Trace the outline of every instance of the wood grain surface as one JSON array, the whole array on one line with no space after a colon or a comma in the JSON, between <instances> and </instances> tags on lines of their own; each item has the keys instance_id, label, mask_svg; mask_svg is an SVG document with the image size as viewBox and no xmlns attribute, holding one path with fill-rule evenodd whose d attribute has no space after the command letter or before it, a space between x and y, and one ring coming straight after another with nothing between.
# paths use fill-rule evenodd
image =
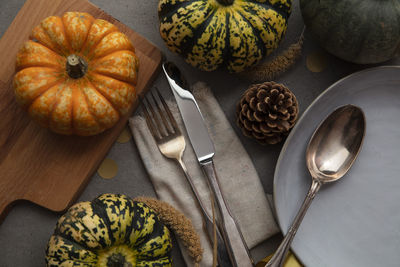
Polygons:
<instances>
[{"instance_id":1,"label":"wood grain surface","mask_svg":"<svg viewBox=\"0 0 400 267\"><path fill-rule=\"evenodd\" d=\"M67 11L81 11L88 12L96 18L102 18L113 23L130 38L134 45L140 61L140 68L137 89L139 96L145 92L159 73L162 56L160 51L147 40L86 0L28 0L24 5L0 41L0 98L0 223L14 203L19 200L27 200L54 211L61 212L70 206L78 196L126 124L129 115L122 118L116 126L99 135L92 137L62 136L41 128L28 117L26 112L19 108L14 98L12 83L15 65L15 57L19 48L27 39L33 27L46 17L52 15L61 15ZM137 107L136 102L131 111Z\"/></svg>"}]
</instances>

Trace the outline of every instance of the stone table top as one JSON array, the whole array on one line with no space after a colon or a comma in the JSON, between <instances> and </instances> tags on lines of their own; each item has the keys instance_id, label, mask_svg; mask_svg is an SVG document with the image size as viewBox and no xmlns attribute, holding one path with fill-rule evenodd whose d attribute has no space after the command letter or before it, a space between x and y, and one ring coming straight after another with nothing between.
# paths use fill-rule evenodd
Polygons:
<instances>
[{"instance_id":1,"label":"stone table top","mask_svg":"<svg viewBox=\"0 0 400 267\"><path fill-rule=\"evenodd\" d=\"M157 9L158 1L154 0L92 0L93 3L117 19L145 37L161 49L167 59L176 63L181 69L190 84L200 81L206 82L211 88L221 106L251 158L257 170L266 193L272 193L272 186L275 167L282 145L263 146L243 136L235 123L235 114L236 104L244 90L248 88L251 83L224 71L217 71L209 73L200 71L185 63L183 59L168 50L159 34ZM30 266L35 267L43 266L46 244L54 229L56 222L60 215L27 202L21 202L14 206L0 227L0 267ZM285 84L297 97L300 108L300 115L316 97L334 82L353 72L370 66L364 66L348 63L328 54L314 42L306 31L302 57L298 61L291 69L279 77L275 81ZM102 193L123 193L133 197L143 195L155 197L155 193L144 168L137 150L133 141L127 134L122 142L116 142L111 149L106 157L113 160L118 166L118 171L114 179L104 179L96 172L77 201L91 200ZM286 48L297 40L304 26L299 8L298 1L293 1L293 11L289 21L288 31L277 53ZM24 3L24 0L0 1L0 36L2 36ZM256 261L270 255L279 244L282 236L278 235L256 247L251 251ZM154 83L165 95L170 94L170 90L164 77L160 75ZM173 249L174 266L186 266L178 249ZM391 65L396 64L396 60L384 64Z\"/></svg>"}]
</instances>

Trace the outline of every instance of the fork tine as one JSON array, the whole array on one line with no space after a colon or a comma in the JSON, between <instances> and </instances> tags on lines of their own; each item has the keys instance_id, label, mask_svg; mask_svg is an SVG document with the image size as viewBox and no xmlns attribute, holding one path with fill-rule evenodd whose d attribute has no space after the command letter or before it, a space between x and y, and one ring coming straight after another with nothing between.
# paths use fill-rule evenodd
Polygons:
<instances>
[{"instance_id":1,"label":"fork tine","mask_svg":"<svg viewBox=\"0 0 400 267\"><path fill-rule=\"evenodd\" d=\"M158 116L157 113L161 113L160 112L156 112L153 107L150 100L146 97L145 98L151 113L154 121L155 123L156 128L157 128L161 138L165 136L168 136L168 132L165 132L162 126Z\"/></svg>"},{"instance_id":2,"label":"fork tine","mask_svg":"<svg viewBox=\"0 0 400 267\"><path fill-rule=\"evenodd\" d=\"M174 133L174 131L170 126L168 123L164 114L164 112L162 112L162 109L152 91L151 93L151 97L152 95L153 100L156 104L157 109L162 121L163 121L164 125L164 126L169 133L172 134ZM159 98L162 99L161 93L160 95L159 93Z\"/></svg>"},{"instance_id":3,"label":"fork tine","mask_svg":"<svg viewBox=\"0 0 400 267\"><path fill-rule=\"evenodd\" d=\"M176 133L180 134L180 131L176 121L171 112L169 108L161 94L157 87L156 86L156 90L159 97L169 118L169 120L173 128L173 129Z\"/></svg>"},{"instance_id":4,"label":"fork tine","mask_svg":"<svg viewBox=\"0 0 400 267\"><path fill-rule=\"evenodd\" d=\"M160 138L159 132L155 129L157 129L154 124L152 120L148 110L145 103L144 104L145 100L147 102L147 106L149 104L146 98L142 102L142 109L143 109L146 121L146 122L151 133L156 140L159 140Z\"/></svg>"}]
</instances>

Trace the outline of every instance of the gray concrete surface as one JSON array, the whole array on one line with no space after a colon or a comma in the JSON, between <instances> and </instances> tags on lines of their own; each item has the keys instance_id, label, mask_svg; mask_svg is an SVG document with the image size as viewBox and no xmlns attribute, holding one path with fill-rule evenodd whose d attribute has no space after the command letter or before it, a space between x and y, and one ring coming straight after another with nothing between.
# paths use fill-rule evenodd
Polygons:
<instances>
[{"instance_id":1,"label":"gray concrete surface","mask_svg":"<svg viewBox=\"0 0 400 267\"><path fill-rule=\"evenodd\" d=\"M223 71L208 73L197 70L188 65L178 56L168 51L158 33L157 0L92 0L92 2L122 22L147 38L161 49L165 54L167 59L171 60L178 64L189 82L204 81L210 85L223 109L251 157L257 169L266 193L272 193L273 176L275 167L282 145L268 146L260 146L255 142L244 137L235 125L235 106L243 91L251 84ZM48 239L52 233L59 215L27 202L22 202L15 205L5 220L0 226L0 267L12 267L27 266L38 267L44 265L44 252ZM132 141L127 144L116 143L109 152L108 157L116 160L119 166L119 171L117 177L111 180L105 180L94 174L89 184L77 201L90 200L102 193L110 192L115 193L124 193L133 197L141 195L155 196L152 186L143 167L140 157ZM286 85L294 92L298 99L301 113L325 89L335 81L357 70L367 67L347 63L327 54L328 64L326 69L319 73L310 72L306 66L306 57L309 53L322 50L308 36L306 31L306 38L302 57L293 68L276 80ZM0 0L0 36L2 36L23 4L25 0ZM303 24L297 1L294 1L293 13L290 19L288 31L280 49L286 48L289 44L295 41L303 28ZM253 257L258 260L272 253L279 243L281 236L277 235L252 250ZM169 95L169 89L164 77L160 75L154 84L162 90L164 95ZM175 266L185 266L178 249L174 249L174 258ZM388 65L398 63L394 61L386 63Z\"/></svg>"}]
</instances>

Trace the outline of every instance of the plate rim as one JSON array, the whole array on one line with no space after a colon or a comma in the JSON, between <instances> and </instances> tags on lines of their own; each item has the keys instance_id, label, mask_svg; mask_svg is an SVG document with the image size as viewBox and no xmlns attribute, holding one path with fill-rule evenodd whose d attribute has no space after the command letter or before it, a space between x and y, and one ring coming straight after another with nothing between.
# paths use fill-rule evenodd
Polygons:
<instances>
[{"instance_id":1,"label":"plate rim","mask_svg":"<svg viewBox=\"0 0 400 267\"><path fill-rule=\"evenodd\" d=\"M282 235L284 235L284 231L282 229L282 225L278 215L277 201L276 197L277 177L283 157L286 152L287 148L298 128L300 124L304 119L309 112L312 107L325 95L333 89L336 85L341 83L346 80L355 76L368 72L375 71L381 69L400 69L400 66L396 65L384 65L380 66L368 68L352 73L338 80L330 85L324 90L309 104L300 117L286 139L279 154L279 156L275 167L273 179L273 193L272 195L275 212L275 218L277 222L279 228ZM303 262L296 251L290 248L291 251L301 263L304 266Z\"/></svg>"}]
</instances>

